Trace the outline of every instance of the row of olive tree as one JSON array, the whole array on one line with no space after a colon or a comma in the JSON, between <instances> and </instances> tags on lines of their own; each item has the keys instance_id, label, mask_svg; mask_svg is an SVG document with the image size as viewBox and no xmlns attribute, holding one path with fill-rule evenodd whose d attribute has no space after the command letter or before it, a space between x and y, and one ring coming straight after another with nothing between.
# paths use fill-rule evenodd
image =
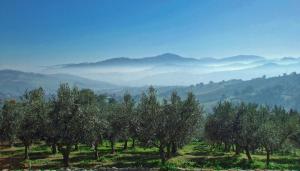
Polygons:
<instances>
[{"instance_id":1,"label":"row of olive tree","mask_svg":"<svg viewBox=\"0 0 300 171\"><path fill-rule=\"evenodd\" d=\"M284 108L275 106L274 108L250 103L248 104L243 103L236 105L227 101L219 103L213 110L213 114L208 116L205 126L205 137L213 144L219 146L223 146L225 151L229 151L233 147L237 155L244 150L249 161L252 161L251 152L253 153L258 150L265 150L267 158L265 163L269 166L270 156L271 154L281 149L287 141L293 140L295 142L300 143L299 128L300 124L299 115L296 111L291 110L287 112Z\"/></svg>"},{"instance_id":2,"label":"row of olive tree","mask_svg":"<svg viewBox=\"0 0 300 171\"><path fill-rule=\"evenodd\" d=\"M68 84L61 84L55 95L50 98L46 98L44 90L40 88L25 93L20 100L6 100L3 106L0 117L0 142L8 142L11 146L17 141L21 141L25 148L25 159L29 159L29 147L36 141L45 141L51 148L53 153L61 152L65 166L69 166L69 159L70 153L78 148L78 144L86 144L93 147L95 159L99 157L98 147L103 140L109 140L111 147L111 153L115 153L115 143L121 139L124 143L124 151L128 148L127 140L132 139L134 148L136 141L140 144L139 145L147 147L151 146L158 147L162 163L192 138L199 125L203 111L193 94L190 92L184 101L174 92L169 100L158 101L155 88L150 87L147 93L143 93L139 102L136 104L130 94L126 93L121 102L107 98L102 95L96 95L92 90L86 89L71 88Z\"/></svg>"}]
</instances>

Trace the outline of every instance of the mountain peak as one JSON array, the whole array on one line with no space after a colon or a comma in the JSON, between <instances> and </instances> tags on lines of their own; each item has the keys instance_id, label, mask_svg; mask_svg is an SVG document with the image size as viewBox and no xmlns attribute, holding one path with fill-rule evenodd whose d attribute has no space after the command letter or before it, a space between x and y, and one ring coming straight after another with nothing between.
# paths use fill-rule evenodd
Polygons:
<instances>
[{"instance_id":1,"label":"mountain peak","mask_svg":"<svg viewBox=\"0 0 300 171\"><path fill-rule=\"evenodd\" d=\"M114 62L112 63L116 62L114 63L129 61L130 59L131 58L123 57L116 57L118 58L113 58L101 61L97 62L98 63L109 63Z\"/></svg>"},{"instance_id":2,"label":"mountain peak","mask_svg":"<svg viewBox=\"0 0 300 171\"><path fill-rule=\"evenodd\" d=\"M265 58L260 56L254 55L239 55L235 56L227 57L221 59L221 60L226 61L253 61L264 60Z\"/></svg>"},{"instance_id":3,"label":"mountain peak","mask_svg":"<svg viewBox=\"0 0 300 171\"><path fill-rule=\"evenodd\" d=\"M157 55L156 57L169 59L173 59L176 58L174 59L182 58L183 58L183 57L176 54L170 53L164 53L160 55Z\"/></svg>"},{"instance_id":4,"label":"mountain peak","mask_svg":"<svg viewBox=\"0 0 300 171\"><path fill-rule=\"evenodd\" d=\"M183 57L179 55L172 53L164 53L159 55L147 57L139 58L135 58L121 57L108 59L93 63L89 63L71 64L63 65L62 67L68 68L69 67L98 67L103 66L101 67L116 66L153 66L175 64L175 65L180 64L180 65L193 63L194 64L204 63L223 62L231 63L236 62L245 62L260 61L265 59L264 57L253 55L240 55L229 57L219 59L213 58L201 58L203 59L189 58Z\"/></svg>"},{"instance_id":5,"label":"mountain peak","mask_svg":"<svg viewBox=\"0 0 300 171\"><path fill-rule=\"evenodd\" d=\"M288 61L299 60L300 58L294 57L293 57L287 56L289 57L284 57L279 60L285 61Z\"/></svg>"}]
</instances>

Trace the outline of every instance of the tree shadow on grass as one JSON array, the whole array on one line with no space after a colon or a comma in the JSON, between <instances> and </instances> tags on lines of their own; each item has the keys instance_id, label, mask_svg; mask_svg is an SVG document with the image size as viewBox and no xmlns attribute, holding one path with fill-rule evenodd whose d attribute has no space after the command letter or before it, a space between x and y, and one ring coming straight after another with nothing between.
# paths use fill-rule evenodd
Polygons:
<instances>
[{"instance_id":1,"label":"tree shadow on grass","mask_svg":"<svg viewBox=\"0 0 300 171\"><path fill-rule=\"evenodd\" d=\"M31 160L41 159L45 159L49 157L50 153L46 151L47 152L43 151L38 151L40 152L31 152L30 151L29 156Z\"/></svg>"},{"instance_id":2,"label":"tree shadow on grass","mask_svg":"<svg viewBox=\"0 0 300 171\"><path fill-rule=\"evenodd\" d=\"M12 169L12 170L16 169L20 169L24 168L24 166L22 162L23 160L23 158L20 158L10 157L8 158L0 158L0 167L1 171L3 169Z\"/></svg>"},{"instance_id":3,"label":"tree shadow on grass","mask_svg":"<svg viewBox=\"0 0 300 171\"><path fill-rule=\"evenodd\" d=\"M206 146L200 145L198 146L197 146L193 148L193 152L187 153L185 153L189 155L200 156L210 156L208 155L217 156L224 156L225 154L224 152L218 151L214 151L210 148Z\"/></svg>"},{"instance_id":4,"label":"tree shadow on grass","mask_svg":"<svg viewBox=\"0 0 300 171\"><path fill-rule=\"evenodd\" d=\"M52 164L46 163L48 164L36 166L32 166L31 169L39 169L43 170L46 169L44 170L48 169L46 170L51 169L59 169L64 168L63 164L61 163L50 163Z\"/></svg>"},{"instance_id":5,"label":"tree shadow on grass","mask_svg":"<svg viewBox=\"0 0 300 171\"><path fill-rule=\"evenodd\" d=\"M118 167L122 168L127 167L150 167L157 166L159 163L159 156L158 152L152 151L142 151L144 152L139 151L129 150L127 151L119 150L114 154L110 154L110 150L101 149L99 152L100 152L100 156L101 158L110 160L113 161L109 164L102 163L101 161L97 160L94 159L94 153L93 151L82 153L77 154L71 157L70 159L70 163L72 163L72 166L80 167L89 168L97 166L101 166L105 165L105 167Z\"/></svg>"},{"instance_id":6,"label":"tree shadow on grass","mask_svg":"<svg viewBox=\"0 0 300 171\"><path fill-rule=\"evenodd\" d=\"M91 152L80 153L70 157L70 162L73 163L79 162L82 161L88 161L95 160L94 155L94 154L91 150Z\"/></svg>"},{"instance_id":7,"label":"tree shadow on grass","mask_svg":"<svg viewBox=\"0 0 300 171\"><path fill-rule=\"evenodd\" d=\"M127 153L125 154L139 155L158 155L158 151L141 151L131 150L124 153Z\"/></svg>"},{"instance_id":8,"label":"tree shadow on grass","mask_svg":"<svg viewBox=\"0 0 300 171\"><path fill-rule=\"evenodd\" d=\"M244 168L239 164L242 164L238 162L238 157L236 156L214 156L212 157L198 157L190 158L191 161L196 163L197 167L203 168L207 167L220 168L226 169L235 168Z\"/></svg>"},{"instance_id":9,"label":"tree shadow on grass","mask_svg":"<svg viewBox=\"0 0 300 171\"><path fill-rule=\"evenodd\" d=\"M72 154L71 152L69 161L71 166L73 167L86 168L91 168L97 165L99 165L102 163L97 161L94 157L94 152L92 151L85 151L83 152ZM63 157L62 154L60 158L53 159L52 162L58 163L62 166L60 167L63 168ZM102 153L100 153L100 156L102 156ZM56 168L58 167L54 167L54 169Z\"/></svg>"},{"instance_id":10,"label":"tree shadow on grass","mask_svg":"<svg viewBox=\"0 0 300 171\"><path fill-rule=\"evenodd\" d=\"M270 162L278 163L279 164L294 164L298 163L299 165L300 161L300 160L295 158L274 158L272 159L271 157ZM261 161L266 162L266 159L262 159Z\"/></svg>"},{"instance_id":11,"label":"tree shadow on grass","mask_svg":"<svg viewBox=\"0 0 300 171\"><path fill-rule=\"evenodd\" d=\"M159 162L159 155L133 155L131 156L124 156L118 157L116 161L113 164L109 165L106 166L110 167L118 167L122 168L129 167L154 167L158 166Z\"/></svg>"},{"instance_id":12,"label":"tree shadow on grass","mask_svg":"<svg viewBox=\"0 0 300 171\"><path fill-rule=\"evenodd\" d=\"M109 149L105 148L107 149L100 149L99 151L103 154L111 154L111 149ZM122 153L125 151L122 149L117 148L116 150L115 148L115 153Z\"/></svg>"},{"instance_id":13,"label":"tree shadow on grass","mask_svg":"<svg viewBox=\"0 0 300 171\"><path fill-rule=\"evenodd\" d=\"M297 170L299 170L300 168L300 160L296 158L274 158L272 159L271 157L270 162L273 163L274 163L286 166L288 167L284 167L284 169ZM261 161L265 163L266 163L266 159L262 159Z\"/></svg>"},{"instance_id":14,"label":"tree shadow on grass","mask_svg":"<svg viewBox=\"0 0 300 171\"><path fill-rule=\"evenodd\" d=\"M14 154L9 157L4 158L0 158L0 169L21 169L28 168L27 163L24 159L24 154ZM45 159L49 157L49 154L46 152L33 152L29 154L30 160L43 159Z\"/></svg>"},{"instance_id":15,"label":"tree shadow on grass","mask_svg":"<svg viewBox=\"0 0 300 171\"><path fill-rule=\"evenodd\" d=\"M98 164L96 163L92 162L97 160L94 160L93 156L84 155L80 155L78 156L74 156L70 157L70 166L73 167L90 168ZM62 168L64 167L63 158L63 157L55 159L52 160L53 164L52 165L48 165L50 164L40 167L37 168L39 169L57 169ZM48 167L49 166L51 167Z\"/></svg>"}]
</instances>

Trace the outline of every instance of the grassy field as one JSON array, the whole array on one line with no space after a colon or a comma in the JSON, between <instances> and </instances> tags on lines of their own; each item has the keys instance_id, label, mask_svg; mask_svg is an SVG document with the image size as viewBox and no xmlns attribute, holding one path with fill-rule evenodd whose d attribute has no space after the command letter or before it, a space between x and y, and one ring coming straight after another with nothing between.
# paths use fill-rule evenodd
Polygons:
<instances>
[{"instance_id":1,"label":"grassy field","mask_svg":"<svg viewBox=\"0 0 300 171\"><path fill-rule=\"evenodd\" d=\"M203 168L219 170L222 169L265 169L265 154L257 154L253 155L254 161L251 163L247 162L245 154L238 155L234 155L234 153L225 153L220 151L212 150L204 143L200 142L193 142L180 150L178 155L168 160L168 161L163 167L160 163L158 151L156 148L149 148L145 149L137 146L135 149L129 149L125 151L122 150L122 144L118 142L115 154L110 154L110 149L108 143L104 143L100 148L101 156L98 160L93 160L93 152L90 147L82 145L79 146L79 150L71 152L71 158L70 162L72 167L88 168L103 167L158 167L173 170L177 167L184 168ZM62 155L60 154L52 155L49 147L42 143L40 144L36 144L31 147L30 160L24 161L24 149L22 146L10 147L0 147L0 169L22 169L26 168L37 169L57 169L63 167L62 162ZM299 154L280 155L275 154L271 156L271 161L269 169L277 169L281 170L285 169L296 170L300 170L300 159Z\"/></svg>"}]
</instances>

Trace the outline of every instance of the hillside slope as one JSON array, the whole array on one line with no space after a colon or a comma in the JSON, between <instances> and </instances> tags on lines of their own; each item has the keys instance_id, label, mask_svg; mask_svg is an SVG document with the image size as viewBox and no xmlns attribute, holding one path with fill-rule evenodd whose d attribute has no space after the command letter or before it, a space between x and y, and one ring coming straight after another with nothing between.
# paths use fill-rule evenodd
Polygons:
<instances>
[{"instance_id":1,"label":"hillside slope","mask_svg":"<svg viewBox=\"0 0 300 171\"><path fill-rule=\"evenodd\" d=\"M101 90L115 87L114 85L107 83L99 81L95 81L75 76L71 75L63 74L52 74L50 75L24 72L13 70L0 70L0 99L13 97L17 97L23 94L25 90L29 90L35 88L40 87L40 86L44 88L48 94L55 92L58 87L60 83L68 83L71 85L75 85L81 88L90 88L96 90Z\"/></svg>"},{"instance_id":2,"label":"hillside slope","mask_svg":"<svg viewBox=\"0 0 300 171\"><path fill-rule=\"evenodd\" d=\"M300 110L300 74L293 73L288 75L285 74L281 76L268 78L262 77L245 81L237 79L235 80L223 81L215 83L202 84L202 83L190 86L156 86L159 98L161 99L169 97L172 91L176 90L180 96L184 98L188 92L192 92L196 95L198 100L204 105L207 110L211 110L212 106L221 100L229 100L234 102L238 102L242 101L251 102L262 104L275 105L281 105L286 107ZM9 70L2 70L0 73L0 99L15 97L18 97L23 94L26 89L32 89L40 86L44 88L48 94L54 94L60 83L68 82L71 85L75 85L81 88L89 88L94 90L97 92L107 94L121 100L122 95L127 91L132 94L135 99L137 100L143 91L147 91L148 86L138 87L119 87L103 82L86 79L70 75L56 74L50 75L31 73Z\"/></svg>"},{"instance_id":3,"label":"hillside slope","mask_svg":"<svg viewBox=\"0 0 300 171\"><path fill-rule=\"evenodd\" d=\"M168 86L156 87L160 98L169 98L172 91L176 90L181 97L185 97L187 93L191 91L196 95L198 100L204 105L206 109L211 110L212 106L216 104L219 100L229 100L235 102L245 101L246 102L251 102L260 104L275 105L281 105L287 108L291 108L295 109L300 110L300 74L292 73L292 74L275 77L268 78L262 77L249 80L245 81L241 80L236 80L224 81L216 83L203 84L199 84L190 86ZM111 94L118 97L126 91L128 91L133 94L136 99L138 99L142 91L147 91L147 87L141 87L139 88L122 89L115 91L106 91L106 93Z\"/></svg>"}]
</instances>

